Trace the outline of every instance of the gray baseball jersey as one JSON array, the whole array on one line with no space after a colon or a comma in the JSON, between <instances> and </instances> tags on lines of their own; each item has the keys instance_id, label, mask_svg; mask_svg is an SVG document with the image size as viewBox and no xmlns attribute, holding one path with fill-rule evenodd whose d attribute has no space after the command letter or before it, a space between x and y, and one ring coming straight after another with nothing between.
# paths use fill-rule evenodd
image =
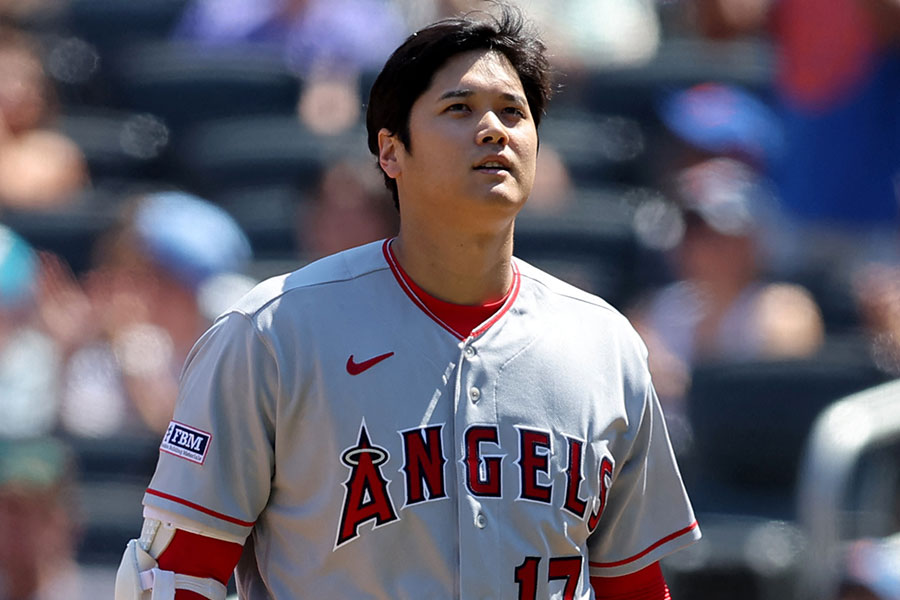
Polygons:
<instances>
[{"instance_id":1,"label":"gray baseball jersey","mask_svg":"<svg viewBox=\"0 0 900 600\"><path fill-rule=\"evenodd\" d=\"M550 598L583 599L594 597L588 576L616 576L635 571L701 536L681 481L646 365L646 350L627 320L599 298L574 288L514 258L514 288L500 311L465 338L432 314L404 280L387 243L378 242L325 258L293 273L263 282L212 326L194 348L186 366L175 416L162 442L160 460L144 502L214 528L249 537L236 571L241 597L253 599L338 598Z\"/></svg>"}]
</instances>

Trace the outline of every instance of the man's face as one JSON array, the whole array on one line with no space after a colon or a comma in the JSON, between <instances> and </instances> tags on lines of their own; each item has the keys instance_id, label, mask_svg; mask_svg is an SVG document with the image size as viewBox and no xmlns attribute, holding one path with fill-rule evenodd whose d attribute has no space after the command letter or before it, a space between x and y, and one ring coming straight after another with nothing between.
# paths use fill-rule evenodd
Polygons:
<instances>
[{"instance_id":1,"label":"man's face","mask_svg":"<svg viewBox=\"0 0 900 600\"><path fill-rule=\"evenodd\" d=\"M403 219L422 217L477 233L481 229L489 230L512 220L527 199L533 184L537 151L537 131L518 75L506 57L496 52L473 51L453 56L435 75L431 85L416 101L411 110L409 123L411 152L384 130L380 137L382 166L385 166L385 141L389 140L392 162L386 171L397 180Z\"/></svg>"}]
</instances>

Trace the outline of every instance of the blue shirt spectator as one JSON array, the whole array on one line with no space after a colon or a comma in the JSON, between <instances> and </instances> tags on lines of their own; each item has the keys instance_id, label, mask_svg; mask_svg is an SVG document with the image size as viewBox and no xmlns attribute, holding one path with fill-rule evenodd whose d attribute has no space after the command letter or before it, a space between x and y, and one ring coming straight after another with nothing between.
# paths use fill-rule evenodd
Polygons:
<instances>
[{"instance_id":1,"label":"blue shirt spectator","mask_svg":"<svg viewBox=\"0 0 900 600\"><path fill-rule=\"evenodd\" d=\"M319 70L345 69L356 72L375 68L381 65L393 49L409 33L406 24L391 2L380 0L194 0L188 7L175 31L175 38L213 44L242 43L269 43L283 52L286 63L302 77Z\"/></svg>"}]
</instances>

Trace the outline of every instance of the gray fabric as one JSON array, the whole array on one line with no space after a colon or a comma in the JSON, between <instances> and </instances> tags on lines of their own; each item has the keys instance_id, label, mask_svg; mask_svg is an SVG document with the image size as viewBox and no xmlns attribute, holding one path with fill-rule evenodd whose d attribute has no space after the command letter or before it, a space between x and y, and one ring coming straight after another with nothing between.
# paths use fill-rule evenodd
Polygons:
<instances>
[{"instance_id":1,"label":"gray fabric","mask_svg":"<svg viewBox=\"0 0 900 600\"><path fill-rule=\"evenodd\" d=\"M499 320L478 337L461 341L423 312L399 285L378 242L324 259L300 271L264 282L221 318L197 345L187 365L175 420L212 436L203 465L164 453L144 502L223 529L251 535L237 571L243 598L445 598L516 597L531 557L538 558L534 579L538 598L561 598L567 579L550 579L550 558L576 557L575 599L591 597L588 575L612 575L634 571L700 536L675 464L647 370L645 348L626 320L604 302L518 261L521 287ZM428 441L428 427L439 437L442 466L431 471L444 488L430 489L411 467L415 436ZM566 508L570 447L584 447L577 498L587 502L583 516ZM594 533L587 527L601 488L600 464L605 457L613 463L606 508ZM474 491L478 478L489 481L491 459L499 459L499 497ZM478 444L482 461L466 462L466 431L497 435ZM373 505L383 512L341 530L344 503L360 508L347 514L365 517ZM347 372L348 357L356 363L394 352L355 376ZM523 496L526 478L539 495L549 488L549 501ZM358 487L364 468L374 474L367 492ZM386 489L388 501L377 505L378 489Z\"/></svg>"}]
</instances>

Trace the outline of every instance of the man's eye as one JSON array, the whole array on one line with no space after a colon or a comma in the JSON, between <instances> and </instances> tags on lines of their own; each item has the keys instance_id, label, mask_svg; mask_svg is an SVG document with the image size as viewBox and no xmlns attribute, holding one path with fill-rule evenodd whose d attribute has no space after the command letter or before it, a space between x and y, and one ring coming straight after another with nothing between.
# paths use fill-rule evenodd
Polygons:
<instances>
[{"instance_id":1,"label":"man's eye","mask_svg":"<svg viewBox=\"0 0 900 600\"><path fill-rule=\"evenodd\" d=\"M508 107L503 111L506 113L515 115L521 118L525 118L526 116L523 110L517 107Z\"/></svg>"},{"instance_id":2,"label":"man's eye","mask_svg":"<svg viewBox=\"0 0 900 600\"><path fill-rule=\"evenodd\" d=\"M458 104L453 104L447 107L445 111L452 112L456 112L468 110L468 105L461 103L456 103Z\"/></svg>"}]
</instances>

